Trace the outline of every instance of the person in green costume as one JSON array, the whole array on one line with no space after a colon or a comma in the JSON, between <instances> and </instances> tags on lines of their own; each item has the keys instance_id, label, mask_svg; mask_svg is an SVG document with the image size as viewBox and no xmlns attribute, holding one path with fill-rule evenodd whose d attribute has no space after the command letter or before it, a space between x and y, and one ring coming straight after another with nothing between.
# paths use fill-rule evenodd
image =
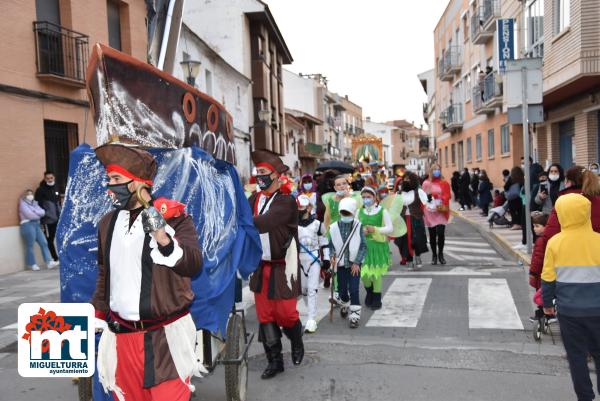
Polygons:
<instances>
[{"instance_id":1,"label":"person in green costume","mask_svg":"<svg viewBox=\"0 0 600 401\"><path fill-rule=\"evenodd\" d=\"M392 219L388 211L378 202L375 189L367 186L362 189L361 194L363 206L358 213L358 218L362 226L366 236L367 246L367 253L361 267L361 278L366 290L365 306L369 307L374 310L382 308L381 295L383 276L387 271L391 263L388 237L394 230Z\"/></svg>"},{"instance_id":2,"label":"person in green costume","mask_svg":"<svg viewBox=\"0 0 600 401\"><path fill-rule=\"evenodd\" d=\"M321 197L326 209L324 217L324 223L327 237L330 238L329 234L329 230L332 224L340 221L339 204L342 199L350 197L356 200L358 207L362 205L360 194L352 192L349 182L349 175L339 175L335 177L333 185L335 192L324 194ZM337 279L334 275L333 279L334 291L333 299L329 299L335 306L339 305L341 301L337 287Z\"/></svg>"}]
</instances>

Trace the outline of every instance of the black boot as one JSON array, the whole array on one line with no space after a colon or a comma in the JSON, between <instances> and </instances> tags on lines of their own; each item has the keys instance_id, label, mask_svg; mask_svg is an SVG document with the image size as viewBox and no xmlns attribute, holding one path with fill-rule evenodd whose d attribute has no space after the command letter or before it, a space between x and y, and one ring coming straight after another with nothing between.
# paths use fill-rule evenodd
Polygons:
<instances>
[{"instance_id":1,"label":"black boot","mask_svg":"<svg viewBox=\"0 0 600 401\"><path fill-rule=\"evenodd\" d=\"M373 288L372 286L370 287L365 287L366 293L365 302L364 300L365 306L370 307L372 303L373 299Z\"/></svg>"},{"instance_id":2,"label":"black boot","mask_svg":"<svg viewBox=\"0 0 600 401\"><path fill-rule=\"evenodd\" d=\"M431 264L433 265L437 265L438 259L438 255L436 253L432 253L432 259Z\"/></svg>"},{"instance_id":3,"label":"black boot","mask_svg":"<svg viewBox=\"0 0 600 401\"><path fill-rule=\"evenodd\" d=\"M440 264L445 265L446 263L446 261L443 254L443 247L444 247L443 243L438 243L438 257Z\"/></svg>"},{"instance_id":4,"label":"black boot","mask_svg":"<svg viewBox=\"0 0 600 401\"><path fill-rule=\"evenodd\" d=\"M284 365L282 353L281 332L280 328L274 323L262 323L259 328L259 341L262 342L268 362L268 364L261 376L262 379L269 379L284 371Z\"/></svg>"},{"instance_id":5,"label":"black boot","mask_svg":"<svg viewBox=\"0 0 600 401\"><path fill-rule=\"evenodd\" d=\"M370 306L371 309L373 310L377 310L382 308L382 303L381 298L382 300L382 295L381 293L373 292L372 297L372 302Z\"/></svg>"},{"instance_id":6,"label":"black boot","mask_svg":"<svg viewBox=\"0 0 600 401\"><path fill-rule=\"evenodd\" d=\"M302 328L302 324L299 319L292 328L283 328L283 331L288 338L290 339L291 343L291 349L292 360L294 365L298 365L302 362L304 354L304 347L302 338L303 332Z\"/></svg>"}]
</instances>

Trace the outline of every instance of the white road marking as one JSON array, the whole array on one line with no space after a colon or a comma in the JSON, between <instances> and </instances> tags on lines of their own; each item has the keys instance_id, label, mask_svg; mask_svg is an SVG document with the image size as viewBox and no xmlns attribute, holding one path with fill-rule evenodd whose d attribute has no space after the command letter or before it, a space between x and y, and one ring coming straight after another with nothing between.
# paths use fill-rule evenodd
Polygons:
<instances>
[{"instance_id":1,"label":"white road marking","mask_svg":"<svg viewBox=\"0 0 600 401\"><path fill-rule=\"evenodd\" d=\"M384 294L383 299L383 308L374 312L366 325L368 327L416 327L422 312L432 279L430 278L399 278L395 280Z\"/></svg>"},{"instance_id":2,"label":"white road marking","mask_svg":"<svg viewBox=\"0 0 600 401\"><path fill-rule=\"evenodd\" d=\"M443 249L446 250L454 252L465 252L469 253L486 254L496 254L496 251L493 249L482 249L466 247L447 246Z\"/></svg>"},{"instance_id":3,"label":"white road marking","mask_svg":"<svg viewBox=\"0 0 600 401\"><path fill-rule=\"evenodd\" d=\"M327 316L330 310L330 304L329 300L330 294L330 288L322 288L321 285L317 293L317 298L316 303L317 309L315 319L317 323L321 320L326 316ZM302 296L297 299L297 309L300 315L301 321L306 324L308 311L307 302L307 297Z\"/></svg>"},{"instance_id":4,"label":"white road marking","mask_svg":"<svg viewBox=\"0 0 600 401\"><path fill-rule=\"evenodd\" d=\"M470 242L462 241L450 240L446 240L445 243L447 245L456 246L481 247L488 248L491 246L487 243L481 242Z\"/></svg>"},{"instance_id":5,"label":"white road marking","mask_svg":"<svg viewBox=\"0 0 600 401\"><path fill-rule=\"evenodd\" d=\"M465 260L468 261L476 261L480 262L489 261L500 261L504 259L497 257L484 256L476 255L466 255L464 254L460 256Z\"/></svg>"},{"instance_id":6,"label":"white road marking","mask_svg":"<svg viewBox=\"0 0 600 401\"><path fill-rule=\"evenodd\" d=\"M462 267L457 267L447 271L411 271L407 270L393 271L387 273L388 276L454 276L491 276L492 273L488 271L478 271Z\"/></svg>"},{"instance_id":7,"label":"white road marking","mask_svg":"<svg viewBox=\"0 0 600 401\"><path fill-rule=\"evenodd\" d=\"M16 322L14 323L0 328L0 330L13 330L17 329L18 325L18 323Z\"/></svg>"},{"instance_id":8,"label":"white road marking","mask_svg":"<svg viewBox=\"0 0 600 401\"><path fill-rule=\"evenodd\" d=\"M470 278L468 286L469 314L469 328L474 329L512 329L523 330L523 325L518 313L516 306L506 279L486 278L487 279Z\"/></svg>"},{"instance_id":9,"label":"white road marking","mask_svg":"<svg viewBox=\"0 0 600 401\"><path fill-rule=\"evenodd\" d=\"M461 256L454 253L445 251L445 253L446 255L451 257L455 259L460 261L464 261L466 259Z\"/></svg>"}]
</instances>

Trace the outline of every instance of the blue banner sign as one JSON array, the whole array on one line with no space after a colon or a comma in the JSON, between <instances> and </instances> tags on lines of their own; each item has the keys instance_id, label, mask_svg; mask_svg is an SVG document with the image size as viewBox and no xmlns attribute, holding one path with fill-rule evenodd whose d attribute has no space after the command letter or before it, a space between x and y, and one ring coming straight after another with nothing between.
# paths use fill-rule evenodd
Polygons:
<instances>
[{"instance_id":1,"label":"blue banner sign","mask_svg":"<svg viewBox=\"0 0 600 401\"><path fill-rule=\"evenodd\" d=\"M506 67L506 61L515 59L515 49L514 26L514 19L510 18L508 19L497 19L497 26L498 60L499 71L504 74Z\"/></svg>"}]
</instances>

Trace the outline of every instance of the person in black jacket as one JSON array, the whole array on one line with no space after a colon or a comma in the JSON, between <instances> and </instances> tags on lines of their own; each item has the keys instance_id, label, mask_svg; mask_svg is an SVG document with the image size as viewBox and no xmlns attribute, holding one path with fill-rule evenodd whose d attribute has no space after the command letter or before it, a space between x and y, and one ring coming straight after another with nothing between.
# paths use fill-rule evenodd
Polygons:
<instances>
[{"instance_id":1,"label":"person in black jacket","mask_svg":"<svg viewBox=\"0 0 600 401\"><path fill-rule=\"evenodd\" d=\"M479 205L478 199L479 181L479 175L480 173L479 168L474 168L470 183L472 204L475 206Z\"/></svg>"},{"instance_id":2,"label":"person in black jacket","mask_svg":"<svg viewBox=\"0 0 600 401\"><path fill-rule=\"evenodd\" d=\"M451 188L454 195L455 202L459 202L460 198L460 174L458 171L454 171L451 178Z\"/></svg>"},{"instance_id":3,"label":"person in black jacket","mask_svg":"<svg viewBox=\"0 0 600 401\"><path fill-rule=\"evenodd\" d=\"M493 186L489 179L485 170L482 170L480 174L479 181L478 191L479 199L479 205L482 210L481 216L488 216L489 206L492 201L492 192Z\"/></svg>"},{"instance_id":4,"label":"person in black jacket","mask_svg":"<svg viewBox=\"0 0 600 401\"><path fill-rule=\"evenodd\" d=\"M460 182L460 202L461 206L460 211L464 211L466 206L471 209L472 202L471 197L470 181L471 179L468 168L464 168L463 174L461 175Z\"/></svg>"},{"instance_id":5,"label":"person in black jacket","mask_svg":"<svg viewBox=\"0 0 600 401\"><path fill-rule=\"evenodd\" d=\"M41 220L42 228L48 243L49 250L54 261L58 261L58 255L54 243L57 225L60 214L60 192L56 185L55 176L52 171L46 171L44 174L44 178L41 182L35 193L35 199L38 203L45 211L45 215Z\"/></svg>"}]
</instances>

